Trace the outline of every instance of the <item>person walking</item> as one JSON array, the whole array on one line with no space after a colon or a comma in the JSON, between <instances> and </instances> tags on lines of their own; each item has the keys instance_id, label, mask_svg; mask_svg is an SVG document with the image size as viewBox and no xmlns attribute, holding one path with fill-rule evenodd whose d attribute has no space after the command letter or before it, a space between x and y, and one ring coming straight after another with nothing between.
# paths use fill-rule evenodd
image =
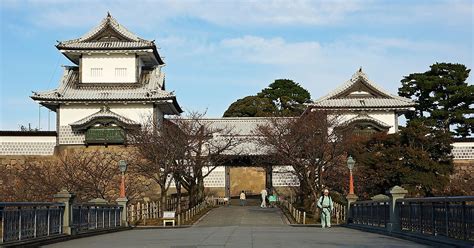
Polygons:
<instances>
[{"instance_id":1,"label":"person walking","mask_svg":"<svg viewBox=\"0 0 474 248\"><path fill-rule=\"evenodd\" d=\"M321 222L322 228L331 227L331 213L333 209L333 203L331 198L329 195L329 191L328 189L324 189L323 194L319 199L317 203L318 208L322 209L321 210Z\"/></svg>"},{"instance_id":2,"label":"person walking","mask_svg":"<svg viewBox=\"0 0 474 248\"><path fill-rule=\"evenodd\" d=\"M240 204L241 206L245 206L246 204L246 195L244 191L242 190L240 194Z\"/></svg>"},{"instance_id":3,"label":"person walking","mask_svg":"<svg viewBox=\"0 0 474 248\"><path fill-rule=\"evenodd\" d=\"M260 206L262 208L266 208L266 200L267 194L268 194L266 189L264 189L266 188L262 189L261 194L262 202Z\"/></svg>"}]
</instances>

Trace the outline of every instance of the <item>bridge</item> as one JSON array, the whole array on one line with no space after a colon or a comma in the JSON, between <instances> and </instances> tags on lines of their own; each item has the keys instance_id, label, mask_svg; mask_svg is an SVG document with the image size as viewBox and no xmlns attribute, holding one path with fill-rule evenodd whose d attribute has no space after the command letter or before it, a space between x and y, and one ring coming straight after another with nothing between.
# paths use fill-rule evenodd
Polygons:
<instances>
[{"instance_id":1,"label":"bridge","mask_svg":"<svg viewBox=\"0 0 474 248\"><path fill-rule=\"evenodd\" d=\"M328 229L313 227L290 226L280 208L261 208L257 206L247 206L243 207L232 205L228 207L224 206L213 209L196 224L188 228L166 229L137 229L73 240L49 245L44 247L76 247L80 248L87 247L178 247L186 248L196 247L234 247L238 248L247 247L313 247L317 246L328 247L382 247L427 247L416 243L400 239L338 226Z\"/></svg>"},{"instance_id":2,"label":"bridge","mask_svg":"<svg viewBox=\"0 0 474 248\"><path fill-rule=\"evenodd\" d=\"M394 187L388 200L360 201L351 203L348 210L342 220L331 228L322 228L317 224L311 224L306 221L306 213L299 209L289 200L281 199L275 207L259 208L259 199L249 199L246 207L235 203L223 202L218 199L209 199L176 215L173 219L177 221L177 226L164 226L151 221L156 214L152 208L144 207L135 215L135 223L127 214L127 210L120 204L114 205L97 202L69 204L67 192L61 192L54 196L56 203L0 203L0 234L2 238L0 246L11 247L21 246L66 247L211 247L313 247L317 246L330 247L428 247L427 245L450 247L474 247L474 197L453 197L409 199L401 197L400 193L403 189ZM127 227L127 222L136 224L137 219L145 220L149 219L148 225L142 226Z\"/></svg>"}]
</instances>

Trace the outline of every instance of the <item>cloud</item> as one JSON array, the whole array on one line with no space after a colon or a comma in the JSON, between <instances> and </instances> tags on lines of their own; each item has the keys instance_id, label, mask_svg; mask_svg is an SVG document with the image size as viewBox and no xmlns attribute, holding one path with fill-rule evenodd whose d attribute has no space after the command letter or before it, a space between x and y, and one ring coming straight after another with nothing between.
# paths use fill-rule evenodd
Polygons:
<instances>
[{"instance_id":1,"label":"cloud","mask_svg":"<svg viewBox=\"0 0 474 248\"><path fill-rule=\"evenodd\" d=\"M251 36L245 36L240 38L224 39L220 44L222 48L232 50L233 55L252 62L266 64L273 64L284 65L297 64L303 61L307 61L319 56L321 47L319 43L314 41L308 42L302 42L288 43L282 38L274 38L266 39L261 37Z\"/></svg>"},{"instance_id":2,"label":"cloud","mask_svg":"<svg viewBox=\"0 0 474 248\"><path fill-rule=\"evenodd\" d=\"M315 41L295 42L288 41L281 37L267 38L255 36L246 36L221 40L216 51L229 55L229 60L236 60L253 64L270 65L274 67L276 76L289 77L301 83L310 90L314 97L320 96L347 80L361 66L368 72L369 77L395 94L402 76L414 72L427 70L429 65L435 62L440 61L463 63L472 68L472 56L466 55L466 51L470 51L471 48L447 43L421 40L412 40L395 37L359 36L348 35L331 42L321 43Z\"/></svg>"},{"instance_id":3,"label":"cloud","mask_svg":"<svg viewBox=\"0 0 474 248\"><path fill-rule=\"evenodd\" d=\"M443 24L450 23L454 24L469 23L472 19L473 4L470 0L447 1L419 1L421 2L357 0L348 1L342 0L324 1L304 0L287 1L283 0L240 1L195 0L189 1L178 1L168 0L156 1L144 0L136 1L118 0L114 1L110 0L98 1L49 0L11 1L2 1L2 8L19 11L24 9L32 11L29 17L30 22L41 27L55 28L82 27L86 28L97 23L97 19L105 16L106 12L109 11L123 22L135 27L147 28L180 18L194 18L221 26L264 26L268 25L279 26L296 26L300 25L311 26L349 26L357 24L368 26L378 25L382 23L391 25L412 24L436 21Z\"/></svg>"}]
</instances>

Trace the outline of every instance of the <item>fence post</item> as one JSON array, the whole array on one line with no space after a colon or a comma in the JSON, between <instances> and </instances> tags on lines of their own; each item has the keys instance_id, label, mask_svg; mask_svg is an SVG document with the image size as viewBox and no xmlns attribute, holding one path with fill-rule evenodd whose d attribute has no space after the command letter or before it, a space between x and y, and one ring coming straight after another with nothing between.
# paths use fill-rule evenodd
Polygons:
<instances>
[{"instance_id":1,"label":"fence post","mask_svg":"<svg viewBox=\"0 0 474 248\"><path fill-rule=\"evenodd\" d=\"M72 204L75 197L75 194L68 192L67 189L62 189L62 190L53 196L55 201L60 203L64 203L64 205L63 222L62 220L63 228L62 226L63 233L70 235L72 234Z\"/></svg>"},{"instance_id":2,"label":"fence post","mask_svg":"<svg viewBox=\"0 0 474 248\"><path fill-rule=\"evenodd\" d=\"M128 226L128 222L127 220L128 218L127 213L128 213L127 209L127 205L128 199L125 197L121 198L119 198L116 200L117 204L121 207L121 226L126 227Z\"/></svg>"},{"instance_id":3,"label":"fence post","mask_svg":"<svg viewBox=\"0 0 474 248\"><path fill-rule=\"evenodd\" d=\"M400 231L401 230L400 221L399 209L397 207L396 203L397 199L403 199L408 192L407 190L399 186L394 186L386 192L389 196L390 197L389 204L390 223L387 224L387 230L390 232L396 231Z\"/></svg>"}]
</instances>

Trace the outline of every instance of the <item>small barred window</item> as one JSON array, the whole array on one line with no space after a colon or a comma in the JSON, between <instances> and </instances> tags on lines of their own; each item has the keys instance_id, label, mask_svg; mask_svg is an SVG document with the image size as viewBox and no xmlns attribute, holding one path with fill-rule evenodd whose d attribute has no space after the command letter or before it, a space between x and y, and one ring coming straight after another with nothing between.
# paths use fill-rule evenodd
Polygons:
<instances>
[{"instance_id":1,"label":"small barred window","mask_svg":"<svg viewBox=\"0 0 474 248\"><path fill-rule=\"evenodd\" d=\"M101 77L102 75L103 68L91 68L91 77Z\"/></svg>"},{"instance_id":2,"label":"small barred window","mask_svg":"<svg viewBox=\"0 0 474 248\"><path fill-rule=\"evenodd\" d=\"M127 72L127 68L115 68L115 76L118 77L126 77Z\"/></svg>"}]
</instances>

